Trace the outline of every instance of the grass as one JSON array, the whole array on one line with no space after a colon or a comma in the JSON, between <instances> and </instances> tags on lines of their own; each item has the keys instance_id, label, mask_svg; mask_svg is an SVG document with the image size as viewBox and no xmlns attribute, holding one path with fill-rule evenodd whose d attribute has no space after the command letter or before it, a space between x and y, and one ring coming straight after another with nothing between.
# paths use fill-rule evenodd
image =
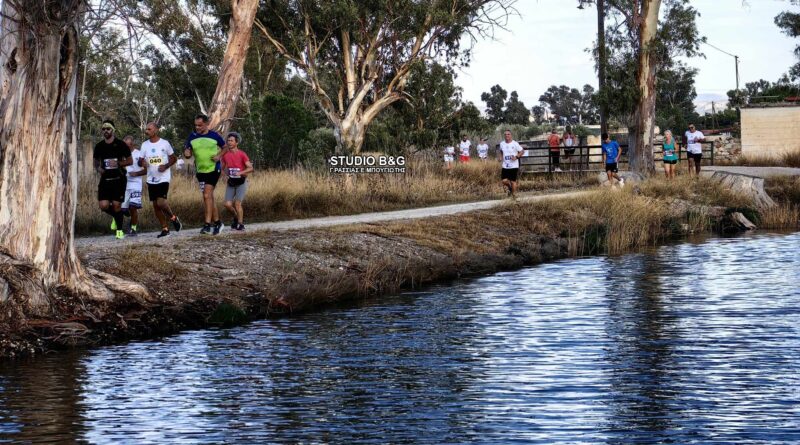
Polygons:
<instances>
[{"instance_id":1,"label":"grass","mask_svg":"<svg viewBox=\"0 0 800 445\"><path fill-rule=\"evenodd\" d=\"M344 176L302 169L260 171L252 175L244 205L246 223L393 210L504 197L500 183L500 166L495 162L474 161L468 164L459 164L448 174L441 165L417 161L408 166L407 174L362 175L355 177L351 184L346 184ZM202 225L201 195L195 178L174 172L170 186L169 203L172 209L189 227ZM108 233L111 218L97 208L96 195L97 180L88 177L80 182L75 226L78 234ZM520 181L520 191L543 191L585 186L597 183L592 175L565 174L549 178L543 175L528 175ZM139 228L146 231L159 229L144 186L143 208L139 213ZM215 191L215 197L223 222L232 219L223 205L225 186L222 180Z\"/></svg>"},{"instance_id":2,"label":"grass","mask_svg":"<svg viewBox=\"0 0 800 445\"><path fill-rule=\"evenodd\" d=\"M760 226L769 229L789 229L800 228L800 177L784 176L773 176L765 179L765 190L776 202L777 206L763 211L760 216Z\"/></svg>"},{"instance_id":3,"label":"grass","mask_svg":"<svg viewBox=\"0 0 800 445\"><path fill-rule=\"evenodd\" d=\"M581 255L599 253L615 254L655 244L662 240L687 231L704 230L709 227L710 217L701 210L708 206L741 207L753 206L750 199L733 193L704 178L696 180L684 178L671 182L659 179L652 179L642 184L636 192L632 186L623 190L609 188L597 191L589 196L527 203L513 203L496 210L476 212L454 216L376 225L364 225L337 229L348 232L353 231L371 233L382 236L401 236L412 239L422 245L458 258L474 254L488 254L536 243L527 238L534 236L550 239L558 238L566 240L569 255ZM700 205L700 210L677 212L670 205L676 198ZM464 227L473 228L465 233Z\"/></svg>"},{"instance_id":4,"label":"grass","mask_svg":"<svg viewBox=\"0 0 800 445\"><path fill-rule=\"evenodd\" d=\"M800 151L792 151L790 152L786 152L778 156L753 156L741 155L731 160L726 161L722 160L717 161L717 165L749 166L768 167L772 166L800 168Z\"/></svg>"}]
</instances>

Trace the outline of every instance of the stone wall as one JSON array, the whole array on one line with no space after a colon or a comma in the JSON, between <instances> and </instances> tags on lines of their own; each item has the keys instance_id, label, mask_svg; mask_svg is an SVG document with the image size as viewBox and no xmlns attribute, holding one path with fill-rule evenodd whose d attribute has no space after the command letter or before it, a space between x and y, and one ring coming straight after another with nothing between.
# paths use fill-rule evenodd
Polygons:
<instances>
[{"instance_id":1,"label":"stone wall","mask_svg":"<svg viewBox=\"0 0 800 445\"><path fill-rule=\"evenodd\" d=\"M752 158L765 157L779 157L786 152L800 151L800 110L800 106L774 106L761 108L741 108L742 155Z\"/></svg>"}]
</instances>

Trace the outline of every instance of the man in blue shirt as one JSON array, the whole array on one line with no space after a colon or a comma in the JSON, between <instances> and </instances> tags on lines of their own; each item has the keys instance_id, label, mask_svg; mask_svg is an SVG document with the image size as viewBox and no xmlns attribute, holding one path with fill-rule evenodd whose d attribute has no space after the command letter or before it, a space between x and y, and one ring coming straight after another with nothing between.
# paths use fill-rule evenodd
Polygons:
<instances>
[{"instance_id":1,"label":"man in blue shirt","mask_svg":"<svg viewBox=\"0 0 800 445\"><path fill-rule=\"evenodd\" d=\"M618 174L618 163L621 153L620 146L616 141L612 141L608 133L602 133L602 148L603 158L605 165L605 169L608 179L610 185L612 177L616 179L619 183L620 187L624 186L624 180Z\"/></svg>"}]
</instances>

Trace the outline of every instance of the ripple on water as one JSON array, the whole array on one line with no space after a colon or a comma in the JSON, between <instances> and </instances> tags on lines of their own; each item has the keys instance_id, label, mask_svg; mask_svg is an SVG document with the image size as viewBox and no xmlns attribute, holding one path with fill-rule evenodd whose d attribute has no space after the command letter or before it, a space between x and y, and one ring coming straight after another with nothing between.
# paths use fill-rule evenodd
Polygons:
<instances>
[{"instance_id":1,"label":"ripple on water","mask_svg":"<svg viewBox=\"0 0 800 445\"><path fill-rule=\"evenodd\" d=\"M139 342L0 365L0 440L21 442L162 443L467 443L787 443L800 441L800 303L800 234L747 237L666 246L631 255L567 260L366 303L362 305L282 320L269 320L234 329L189 332L157 341Z\"/></svg>"}]
</instances>

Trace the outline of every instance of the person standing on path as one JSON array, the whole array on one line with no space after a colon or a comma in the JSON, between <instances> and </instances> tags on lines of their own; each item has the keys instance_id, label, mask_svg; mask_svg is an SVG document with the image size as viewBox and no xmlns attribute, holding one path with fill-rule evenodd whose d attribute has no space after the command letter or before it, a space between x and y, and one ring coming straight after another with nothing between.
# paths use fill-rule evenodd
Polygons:
<instances>
[{"instance_id":1,"label":"person standing on path","mask_svg":"<svg viewBox=\"0 0 800 445\"><path fill-rule=\"evenodd\" d=\"M196 176L203 194L204 214L204 225L200 232L202 234L211 234L213 225L213 234L218 235L224 227L220 219L218 210L214 201L214 191L221 174L221 166L219 160L224 153L225 141L217 132L209 129L209 117L204 114L197 114L194 121L195 131L190 134L184 146L184 155L187 159L195 156Z\"/></svg>"},{"instance_id":2,"label":"person standing on path","mask_svg":"<svg viewBox=\"0 0 800 445\"><path fill-rule=\"evenodd\" d=\"M470 159L470 154L471 142L466 135L462 135L462 140L459 144L460 154L460 163L468 163Z\"/></svg>"},{"instance_id":3,"label":"person standing on path","mask_svg":"<svg viewBox=\"0 0 800 445\"><path fill-rule=\"evenodd\" d=\"M480 143L477 147L477 152L480 160L485 162L488 158L489 146L488 146L486 138L481 138Z\"/></svg>"},{"instance_id":4,"label":"person standing on path","mask_svg":"<svg viewBox=\"0 0 800 445\"><path fill-rule=\"evenodd\" d=\"M612 141L610 138L608 133L602 133L602 151L605 169L609 183L611 185L611 179L616 178L621 188L624 186L624 179L618 175L618 163L621 153L620 147L617 141Z\"/></svg>"},{"instance_id":5,"label":"person standing on path","mask_svg":"<svg viewBox=\"0 0 800 445\"><path fill-rule=\"evenodd\" d=\"M103 139L95 145L93 155L94 167L101 175L98 187L98 205L101 210L113 217L111 228L117 239L124 239L125 235L122 229L123 223L123 215L121 208L126 189L126 172L124 168L132 164L130 148L124 142L114 136L115 128L112 120L105 120L101 126Z\"/></svg>"},{"instance_id":6,"label":"person standing on path","mask_svg":"<svg viewBox=\"0 0 800 445\"><path fill-rule=\"evenodd\" d=\"M673 180L675 176L675 171L678 160L677 149L677 145L672 133L669 129L664 132L663 155L663 160L665 176L668 180Z\"/></svg>"},{"instance_id":7,"label":"person standing on path","mask_svg":"<svg viewBox=\"0 0 800 445\"><path fill-rule=\"evenodd\" d=\"M694 166L695 173L698 177L701 169L702 151L702 145L701 143L705 141L704 133L696 130L695 124L690 124L688 130L685 134L685 142L687 149L687 156L689 160L689 175L692 176L692 167Z\"/></svg>"},{"instance_id":8,"label":"person standing on path","mask_svg":"<svg viewBox=\"0 0 800 445\"><path fill-rule=\"evenodd\" d=\"M563 171L560 168L560 139L557 133L556 128L553 128L550 135L548 139L549 151L550 159L551 171L559 172Z\"/></svg>"},{"instance_id":9,"label":"person standing on path","mask_svg":"<svg viewBox=\"0 0 800 445\"><path fill-rule=\"evenodd\" d=\"M564 146L564 159L566 163L570 166L569 169L571 169L571 158L575 151L575 147L577 144L577 139L573 133L571 127L568 126L565 131L562 137L562 142Z\"/></svg>"},{"instance_id":10,"label":"person standing on path","mask_svg":"<svg viewBox=\"0 0 800 445\"><path fill-rule=\"evenodd\" d=\"M142 208L142 176L146 175L146 169L142 167L142 154L140 150L135 147L134 140L131 135L126 135L123 140L131 151L131 156L132 164L126 167L127 175L127 180L124 200L121 207L124 216L127 215L130 217L130 230L126 233L130 236L137 236L138 232L138 210Z\"/></svg>"},{"instance_id":11,"label":"person standing on path","mask_svg":"<svg viewBox=\"0 0 800 445\"><path fill-rule=\"evenodd\" d=\"M243 211L242 202L248 187L247 176L254 171L253 165L246 153L239 148L242 139L240 134L236 132L229 132L226 139L228 151L221 157L222 165L222 170L228 177L225 195L225 206L233 215L233 221L231 225L231 229L241 231L245 229L243 222Z\"/></svg>"},{"instance_id":12,"label":"person standing on path","mask_svg":"<svg viewBox=\"0 0 800 445\"><path fill-rule=\"evenodd\" d=\"M167 200L171 178L171 167L178 161L171 144L166 140L160 138L159 133L160 128L155 122L151 122L146 125L145 134L148 138L142 145L143 159L143 166L146 167L148 194L158 220L162 229L157 237L161 238L169 235L169 222L176 232L181 230L182 224L178 218L171 210Z\"/></svg>"},{"instance_id":13,"label":"person standing on path","mask_svg":"<svg viewBox=\"0 0 800 445\"><path fill-rule=\"evenodd\" d=\"M509 196L515 199L518 188L518 180L520 164L519 160L524 154L524 150L517 141L513 140L511 130L504 130L504 141L500 143L499 151L502 163L501 178L503 187L507 188Z\"/></svg>"}]
</instances>

